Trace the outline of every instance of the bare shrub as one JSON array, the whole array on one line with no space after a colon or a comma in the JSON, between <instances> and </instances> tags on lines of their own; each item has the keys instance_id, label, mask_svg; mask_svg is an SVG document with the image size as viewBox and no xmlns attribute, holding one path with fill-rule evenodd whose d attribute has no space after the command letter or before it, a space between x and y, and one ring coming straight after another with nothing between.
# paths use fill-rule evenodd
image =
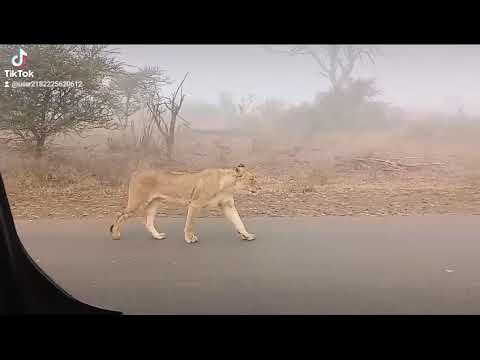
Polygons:
<instances>
[{"instance_id":1,"label":"bare shrub","mask_svg":"<svg viewBox=\"0 0 480 360\"><path fill-rule=\"evenodd\" d=\"M332 170L330 170L330 171L318 168L315 168L311 170L311 171L308 175L308 181L312 184L323 186L328 184L331 179L332 174Z\"/></svg>"},{"instance_id":2,"label":"bare shrub","mask_svg":"<svg viewBox=\"0 0 480 360\"><path fill-rule=\"evenodd\" d=\"M154 153L160 156L165 154L159 134L155 132L155 125L151 119L140 118L136 123L132 121L127 128L120 130L120 133L116 136L108 136L106 144L107 145L107 149L113 153L131 152L139 152L143 154Z\"/></svg>"},{"instance_id":3,"label":"bare shrub","mask_svg":"<svg viewBox=\"0 0 480 360\"><path fill-rule=\"evenodd\" d=\"M2 157L2 170L5 168L6 177L14 181L18 187L52 187L63 188L82 183L86 181L93 181L92 185L107 186L118 186L126 183L130 174L138 165L138 159L132 156L126 155L122 155L94 153L88 154L83 151L68 154L61 152L57 149L57 152L51 152L48 149L44 157L40 159L35 159L31 157L25 156L21 153L10 151L7 157Z\"/></svg>"}]
</instances>

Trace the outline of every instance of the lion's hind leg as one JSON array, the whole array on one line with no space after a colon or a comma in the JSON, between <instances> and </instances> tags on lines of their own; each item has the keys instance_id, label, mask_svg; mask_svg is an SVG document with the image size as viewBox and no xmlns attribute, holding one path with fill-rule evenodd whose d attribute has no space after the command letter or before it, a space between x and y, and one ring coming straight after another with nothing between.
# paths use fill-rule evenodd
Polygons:
<instances>
[{"instance_id":1,"label":"lion's hind leg","mask_svg":"<svg viewBox=\"0 0 480 360\"><path fill-rule=\"evenodd\" d=\"M187 211L187 215L184 229L185 241L188 243L193 243L198 242L198 238L193 231L193 229L194 217L197 211L195 207L190 204Z\"/></svg>"},{"instance_id":2,"label":"lion's hind leg","mask_svg":"<svg viewBox=\"0 0 480 360\"><path fill-rule=\"evenodd\" d=\"M117 240L119 240L121 236L120 231L121 225L125 223L129 218L133 216L134 213L126 210L120 213L117 217L114 223L114 224L111 225L110 230L112 237L112 239Z\"/></svg>"},{"instance_id":3,"label":"lion's hind leg","mask_svg":"<svg viewBox=\"0 0 480 360\"><path fill-rule=\"evenodd\" d=\"M145 225L148 231L152 234L153 238L160 240L166 238L166 234L164 233L159 233L155 227L154 222L157 210L160 200L158 199L153 199L147 206L145 211L146 215L146 218Z\"/></svg>"},{"instance_id":4,"label":"lion's hind leg","mask_svg":"<svg viewBox=\"0 0 480 360\"><path fill-rule=\"evenodd\" d=\"M111 225L110 230L113 240L119 240L121 236L120 230L122 225L130 218L134 216L136 212L140 207L142 203L142 199L137 199L133 200L129 198L129 201L126 209L119 214L113 224Z\"/></svg>"}]
</instances>

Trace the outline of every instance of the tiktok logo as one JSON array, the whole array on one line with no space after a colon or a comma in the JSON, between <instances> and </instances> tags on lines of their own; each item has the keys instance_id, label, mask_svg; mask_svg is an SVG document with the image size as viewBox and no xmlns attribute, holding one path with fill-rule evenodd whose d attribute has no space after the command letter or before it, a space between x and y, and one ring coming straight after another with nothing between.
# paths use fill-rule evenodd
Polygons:
<instances>
[{"instance_id":1,"label":"tiktok logo","mask_svg":"<svg viewBox=\"0 0 480 360\"><path fill-rule=\"evenodd\" d=\"M26 58L28 55L21 47L19 50L19 54L12 57L11 62L14 67L20 67L26 64Z\"/></svg>"}]
</instances>

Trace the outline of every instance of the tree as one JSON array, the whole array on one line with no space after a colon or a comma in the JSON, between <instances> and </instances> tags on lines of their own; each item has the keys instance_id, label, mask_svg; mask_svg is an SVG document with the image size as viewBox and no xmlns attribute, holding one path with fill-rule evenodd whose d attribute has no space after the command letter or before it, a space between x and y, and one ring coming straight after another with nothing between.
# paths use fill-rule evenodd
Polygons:
<instances>
[{"instance_id":1,"label":"tree","mask_svg":"<svg viewBox=\"0 0 480 360\"><path fill-rule=\"evenodd\" d=\"M375 79L357 79L352 81L339 93L329 92L317 95L316 99L313 105L310 126L310 130L326 129L355 128L365 128L373 126L378 126L386 121L385 114L385 105L374 98L382 92L376 88Z\"/></svg>"},{"instance_id":2,"label":"tree","mask_svg":"<svg viewBox=\"0 0 480 360\"><path fill-rule=\"evenodd\" d=\"M222 113L227 119L232 117L236 115L237 108L235 104L233 99L233 95L229 92L223 91L219 94L219 107Z\"/></svg>"},{"instance_id":3,"label":"tree","mask_svg":"<svg viewBox=\"0 0 480 360\"><path fill-rule=\"evenodd\" d=\"M343 108L352 109L357 106L371 102L378 95L382 93L377 87L375 79L357 79L352 81L344 88L342 90L341 97L336 93L329 92L322 94L318 94L316 98L316 104L320 103L326 99L331 99L339 103L339 107Z\"/></svg>"},{"instance_id":4,"label":"tree","mask_svg":"<svg viewBox=\"0 0 480 360\"><path fill-rule=\"evenodd\" d=\"M184 119L180 114L181 109L186 95L183 92L183 85L189 73L187 73L174 91L170 95L166 96L162 95L160 88L157 86L153 86L147 89L148 94L146 104L149 113L151 118L154 122L165 140L168 160L173 160L173 154L175 142L175 132L177 128L177 120L180 119L184 125L189 126L189 122ZM166 120L165 113L170 113L170 118Z\"/></svg>"},{"instance_id":5,"label":"tree","mask_svg":"<svg viewBox=\"0 0 480 360\"><path fill-rule=\"evenodd\" d=\"M344 126L348 125L348 119L352 119L355 111L362 104L367 102L368 98L376 94L373 81L370 79L365 80L353 78L353 74L358 65L367 61L373 63L375 62L375 57L381 53L378 48L369 46L351 45L320 45L316 46L301 45L285 50L278 50L266 45L266 48L270 52L287 54L291 56L309 56L318 66L320 75L328 80L330 84L330 88L328 92L319 97L317 101L317 108L312 115L311 125L313 130L323 125L318 123L318 119L322 119L323 123L328 122L335 126L339 125Z\"/></svg>"},{"instance_id":6,"label":"tree","mask_svg":"<svg viewBox=\"0 0 480 360\"><path fill-rule=\"evenodd\" d=\"M242 97L238 105L238 111L240 116L242 116L250 114L253 110L254 109L255 97L253 94L250 94L246 97Z\"/></svg>"},{"instance_id":7,"label":"tree","mask_svg":"<svg viewBox=\"0 0 480 360\"><path fill-rule=\"evenodd\" d=\"M354 45L327 45L313 46L302 45L293 47L288 50L278 50L266 45L266 49L271 52L287 54L291 56L299 55L308 56L313 59L320 69L319 73L323 77L329 80L332 92L338 93L352 81L352 74L356 66L363 61L368 60L374 64L375 56L379 53L378 49L374 47L370 47Z\"/></svg>"},{"instance_id":8,"label":"tree","mask_svg":"<svg viewBox=\"0 0 480 360\"><path fill-rule=\"evenodd\" d=\"M156 85L165 84L169 82L163 71L155 66L147 66L134 72L123 72L116 75L112 80L112 86L114 90L118 92L119 97L116 111L120 128L125 130L129 125L131 116L140 110L145 100L145 92L150 88Z\"/></svg>"},{"instance_id":9,"label":"tree","mask_svg":"<svg viewBox=\"0 0 480 360\"><path fill-rule=\"evenodd\" d=\"M80 135L87 130L97 128L108 128L113 125L115 104L117 100L115 92L111 91L109 84L113 76L120 72L123 64L115 58L116 52L103 45L36 45L22 47L28 54L27 63L28 69L33 70L35 81L67 81L74 82L75 86L32 87L0 87L0 129L6 132L8 139L32 146L37 157L41 156L48 141L58 134L66 134L75 133ZM4 69L12 69L9 61L18 51L18 46L2 45L0 49L0 58Z\"/></svg>"}]
</instances>

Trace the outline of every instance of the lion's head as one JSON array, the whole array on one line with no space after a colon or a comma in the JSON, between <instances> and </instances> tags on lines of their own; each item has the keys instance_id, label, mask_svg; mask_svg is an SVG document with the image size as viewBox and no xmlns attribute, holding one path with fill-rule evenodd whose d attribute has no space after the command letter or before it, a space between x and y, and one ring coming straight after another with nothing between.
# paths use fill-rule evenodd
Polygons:
<instances>
[{"instance_id":1,"label":"lion's head","mask_svg":"<svg viewBox=\"0 0 480 360\"><path fill-rule=\"evenodd\" d=\"M256 175L252 172L246 169L245 165L241 164L235 167L235 172L237 179L236 184L236 188L241 191L246 191L251 194L257 194L260 190L260 186L258 185Z\"/></svg>"}]
</instances>

